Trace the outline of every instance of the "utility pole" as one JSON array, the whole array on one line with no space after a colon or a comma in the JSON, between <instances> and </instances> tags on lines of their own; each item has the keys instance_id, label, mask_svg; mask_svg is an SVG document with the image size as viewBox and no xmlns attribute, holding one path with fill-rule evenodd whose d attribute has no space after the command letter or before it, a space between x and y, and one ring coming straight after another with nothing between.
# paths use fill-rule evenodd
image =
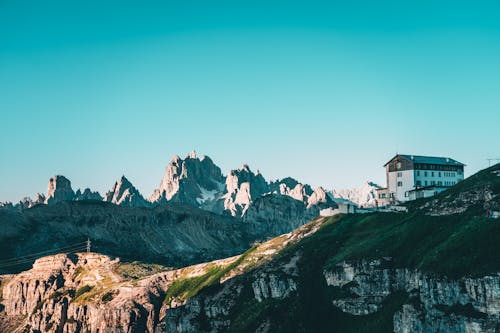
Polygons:
<instances>
[{"instance_id":1,"label":"utility pole","mask_svg":"<svg viewBox=\"0 0 500 333\"><path fill-rule=\"evenodd\" d=\"M91 249L91 242L89 238L88 238L86 242L86 252L89 253Z\"/></svg>"},{"instance_id":2,"label":"utility pole","mask_svg":"<svg viewBox=\"0 0 500 333\"><path fill-rule=\"evenodd\" d=\"M500 162L500 158L488 158L486 159L488 162L490 168L492 161L496 161L494 162L498 163Z\"/></svg>"}]
</instances>

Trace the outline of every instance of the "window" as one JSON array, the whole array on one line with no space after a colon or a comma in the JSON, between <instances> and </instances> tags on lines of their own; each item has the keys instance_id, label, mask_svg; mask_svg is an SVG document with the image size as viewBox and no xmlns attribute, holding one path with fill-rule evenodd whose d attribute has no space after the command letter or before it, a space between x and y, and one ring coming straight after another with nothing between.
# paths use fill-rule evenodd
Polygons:
<instances>
[{"instance_id":1,"label":"window","mask_svg":"<svg viewBox=\"0 0 500 333\"><path fill-rule=\"evenodd\" d=\"M416 171L416 176L420 176L420 171Z\"/></svg>"},{"instance_id":2,"label":"window","mask_svg":"<svg viewBox=\"0 0 500 333\"><path fill-rule=\"evenodd\" d=\"M402 164L400 163L402 162L397 162L396 165L396 169L399 169L397 170L401 169Z\"/></svg>"},{"instance_id":3,"label":"window","mask_svg":"<svg viewBox=\"0 0 500 333\"><path fill-rule=\"evenodd\" d=\"M421 181L416 181L416 186L419 187L421 186Z\"/></svg>"},{"instance_id":4,"label":"window","mask_svg":"<svg viewBox=\"0 0 500 333\"><path fill-rule=\"evenodd\" d=\"M402 187L403 185L402 181L398 181L397 184L398 187Z\"/></svg>"},{"instance_id":5,"label":"window","mask_svg":"<svg viewBox=\"0 0 500 333\"><path fill-rule=\"evenodd\" d=\"M426 179L425 184L426 187L428 185L428 181Z\"/></svg>"},{"instance_id":6,"label":"window","mask_svg":"<svg viewBox=\"0 0 500 333\"><path fill-rule=\"evenodd\" d=\"M431 177L434 177L434 172L431 172Z\"/></svg>"},{"instance_id":7,"label":"window","mask_svg":"<svg viewBox=\"0 0 500 333\"><path fill-rule=\"evenodd\" d=\"M397 177L402 177L402 172L397 172Z\"/></svg>"},{"instance_id":8,"label":"window","mask_svg":"<svg viewBox=\"0 0 500 333\"><path fill-rule=\"evenodd\" d=\"M438 172L438 177L441 177L441 172Z\"/></svg>"},{"instance_id":9,"label":"window","mask_svg":"<svg viewBox=\"0 0 500 333\"><path fill-rule=\"evenodd\" d=\"M440 181L437 182L438 186L442 186L442 182Z\"/></svg>"},{"instance_id":10,"label":"window","mask_svg":"<svg viewBox=\"0 0 500 333\"><path fill-rule=\"evenodd\" d=\"M426 170L424 173L425 178L426 177L428 176L428 172Z\"/></svg>"},{"instance_id":11,"label":"window","mask_svg":"<svg viewBox=\"0 0 500 333\"><path fill-rule=\"evenodd\" d=\"M405 191L405 197L408 197L409 195L408 191Z\"/></svg>"}]
</instances>

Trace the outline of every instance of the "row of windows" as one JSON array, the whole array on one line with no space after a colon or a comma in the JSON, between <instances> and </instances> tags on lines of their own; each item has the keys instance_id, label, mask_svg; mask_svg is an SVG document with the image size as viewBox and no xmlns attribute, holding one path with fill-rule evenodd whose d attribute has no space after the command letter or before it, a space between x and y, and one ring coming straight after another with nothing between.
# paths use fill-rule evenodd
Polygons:
<instances>
[{"instance_id":1,"label":"row of windows","mask_svg":"<svg viewBox=\"0 0 500 333\"><path fill-rule=\"evenodd\" d=\"M422 164L417 164L419 163L415 164L415 169L424 170L439 170L456 171L460 171L462 167L458 166L442 165Z\"/></svg>"},{"instance_id":2,"label":"row of windows","mask_svg":"<svg viewBox=\"0 0 500 333\"><path fill-rule=\"evenodd\" d=\"M435 177L436 173L437 175L437 177L442 177L442 173L444 177L455 177L456 175L456 173L454 172L437 172L431 171L433 172L423 171L424 177L426 177L430 174L431 177ZM416 171L416 176L420 176L420 171Z\"/></svg>"},{"instance_id":3,"label":"row of windows","mask_svg":"<svg viewBox=\"0 0 500 333\"><path fill-rule=\"evenodd\" d=\"M439 181L424 181L424 186L434 185L443 186L451 186L456 184L458 182L454 181L443 181L445 182ZM420 181L416 181L416 186L418 187L422 186L422 182ZM398 186L400 186L399 183L401 182L398 182ZM402 187L402 184L401 185Z\"/></svg>"}]
</instances>

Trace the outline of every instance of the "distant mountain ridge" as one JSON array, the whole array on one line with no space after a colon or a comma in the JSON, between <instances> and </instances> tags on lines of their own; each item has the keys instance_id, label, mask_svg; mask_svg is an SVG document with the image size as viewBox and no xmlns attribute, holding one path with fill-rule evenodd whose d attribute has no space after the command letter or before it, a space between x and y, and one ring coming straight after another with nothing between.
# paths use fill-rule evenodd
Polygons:
<instances>
[{"instance_id":1,"label":"distant mountain ridge","mask_svg":"<svg viewBox=\"0 0 500 333\"><path fill-rule=\"evenodd\" d=\"M303 215L311 216L310 212L305 214L305 210L320 206L324 208L333 207L338 199L350 200L359 206L375 206L376 190L381 187L368 181L359 188L347 190L336 190L328 191L321 187L314 189L309 185L301 182L291 177L271 181L267 181L259 171L253 171L246 163L241 168L230 170L226 176L210 157L204 155L200 157L193 151L183 158L175 155L166 166L164 174L158 186L148 198L144 197L140 191L123 175L104 196L88 188L74 192L70 180L60 174L49 179L47 194L37 194L34 200L26 196L16 206L4 202L0 206L24 209L40 204L52 205L62 201L69 201L92 200L103 201L126 207L152 207L167 203L179 203L186 204L209 211L235 217L243 217L251 210L256 200L264 196L285 196L303 203L304 207L296 204L289 200L273 199L272 208L279 202L288 207L302 210ZM260 211L263 209L262 205L272 201L268 198L260 201ZM250 215L256 217L258 212L254 211Z\"/></svg>"}]
</instances>

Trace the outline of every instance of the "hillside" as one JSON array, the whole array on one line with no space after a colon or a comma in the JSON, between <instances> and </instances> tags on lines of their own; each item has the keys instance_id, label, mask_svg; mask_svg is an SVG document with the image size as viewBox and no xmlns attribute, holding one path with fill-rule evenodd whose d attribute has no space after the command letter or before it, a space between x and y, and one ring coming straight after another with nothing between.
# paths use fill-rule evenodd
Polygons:
<instances>
[{"instance_id":1,"label":"hillside","mask_svg":"<svg viewBox=\"0 0 500 333\"><path fill-rule=\"evenodd\" d=\"M422 201L412 212L405 214L378 213L363 215L336 216L325 221L317 232L295 244L288 246L273 260L224 284L201 292L184 306L166 313L165 332L171 332L174 328L179 332L381 332L497 332L500 328L500 264L497 255L500 250L500 221L485 218L482 213L483 206L498 202L498 165L481 172L473 178L427 203ZM430 204L445 208L451 196L470 197L470 193L486 193L491 193L486 199L471 200L474 204L469 205L458 214L433 216L428 215Z\"/></svg>"},{"instance_id":2,"label":"hillside","mask_svg":"<svg viewBox=\"0 0 500 333\"><path fill-rule=\"evenodd\" d=\"M167 204L154 208L123 207L109 203L94 201L63 202L53 205L40 205L21 211L0 209L0 272L18 272L29 268L36 258L52 253L56 253L58 249L84 249L84 242L90 237L93 251L113 256L118 256L125 260L138 260L175 267L182 267L192 264L231 256L245 251L254 240L265 237L264 233L257 234L252 231L251 226L231 217L223 216L201 210L190 206L178 204ZM20 258L13 262L10 258Z\"/></svg>"}]
</instances>

